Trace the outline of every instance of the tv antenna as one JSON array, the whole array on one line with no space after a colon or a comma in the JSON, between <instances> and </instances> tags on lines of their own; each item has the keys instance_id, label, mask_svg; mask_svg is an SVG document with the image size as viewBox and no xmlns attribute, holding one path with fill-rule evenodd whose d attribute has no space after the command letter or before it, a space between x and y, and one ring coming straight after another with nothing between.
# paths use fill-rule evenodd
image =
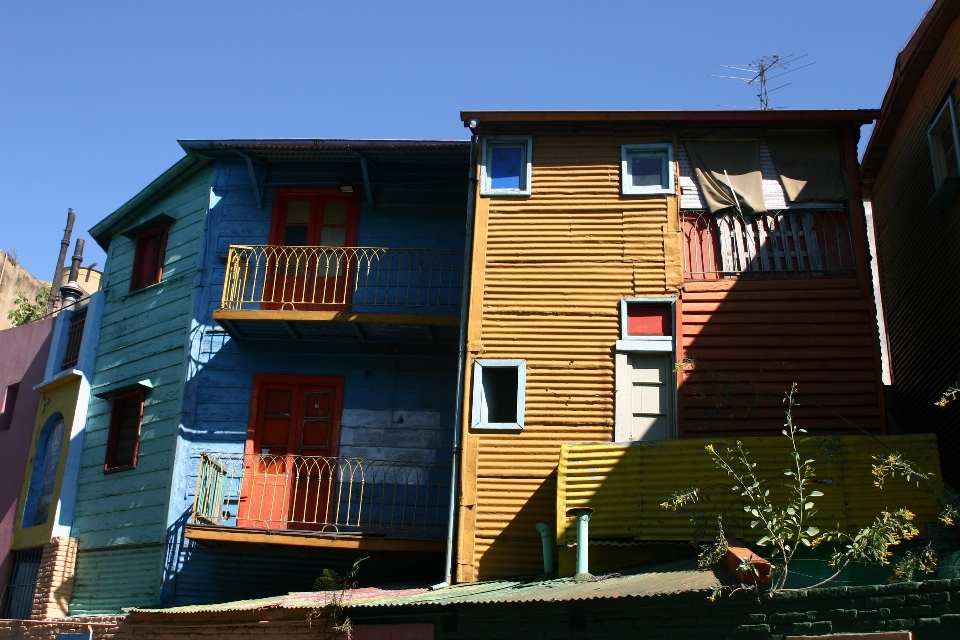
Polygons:
<instances>
[{"instance_id":1,"label":"tv antenna","mask_svg":"<svg viewBox=\"0 0 960 640\"><path fill-rule=\"evenodd\" d=\"M792 72L815 64L815 62L810 62L797 67L789 68L795 63L805 58L808 54L799 55L793 54L782 56L774 54L770 56L763 56L745 65L717 65L719 66L750 74L750 77L720 75L710 74L713 77L733 79L757 89L761 110L771 110L768 94L793 83L788 82L771 89L767 88L770 81Z\"/></svg>"}]
</instances>

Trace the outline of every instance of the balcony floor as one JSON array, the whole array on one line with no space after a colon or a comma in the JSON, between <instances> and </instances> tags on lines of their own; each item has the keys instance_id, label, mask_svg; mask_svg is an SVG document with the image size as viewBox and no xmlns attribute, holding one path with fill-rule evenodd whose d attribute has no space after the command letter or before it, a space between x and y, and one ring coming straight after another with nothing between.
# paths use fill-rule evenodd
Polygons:
<instances>
[{"instance_id":1,"label":"balcony floor","mask_svg":"<svg viewBox=\"0 0 960 640\"><path fill-rule=\"evenodd\" d=\"M335 311L290 311L230 310L220 309L213 312L213 318L236 340L328 341L366 343L458 344L460 315L442 314L423 314Z\"/></svg>"},{"instance_id":2,"label":"balcony floor","mask_svg":"<svg viewBox=\"0 0 960 640\"><path fill-rule=\"evenodd\" d=\"M272 545L294 547L373 551L440 552L445 551L445 539L406 538L335 533L304 530L272 530L191 524L185 526L184 534L186 538L208 546L219 546Z\"/></svg>"}]
</instances>

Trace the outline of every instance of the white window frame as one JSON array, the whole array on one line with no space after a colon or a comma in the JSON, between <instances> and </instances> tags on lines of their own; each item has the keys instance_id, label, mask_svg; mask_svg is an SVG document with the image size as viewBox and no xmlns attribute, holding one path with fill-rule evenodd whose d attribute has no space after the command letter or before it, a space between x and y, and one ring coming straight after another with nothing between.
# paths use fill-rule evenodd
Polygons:
<instances>
[{"instance_id":1,"label":"white window frame","mask_svg":"<svg viewBox=\"0 0 960 640\"><path fill-rule=\"evenodd\" d=\"M953 97L949 95L946 101L937 114L927 131L935 183L935 187L939 189L946 181L946 164L944 158L945 154L940 141L934 130L940 126L946 111L949 116L949 122L954 140L954 149L958 166L960 166L960 137L958 131Z\"/></svg>"},{"instance_id":2,"label":"white window frame","mask_svg":"<svg viewBox=\"0 0 960 640\"><path fill-rule=\"evenodd\" d=\"M621 146L621 190L623 195L652 195L663 194L672 195L676 193L675 180L675 170L672 143L647 143L643 144L627 144ZM630 170L630 157L640 152L651 152L665 152L667 165L667 189L660 185L656 186L636 186L632 184L632 174Z\"/></svg>"},{"instance_id":3,"label":"white window frame","mask_svg":"<svg viewBox=\"0 0 960 640\"><path fill-rule=\"evenodd\" d=\"M519 431L523 429L525 408L526 360L522 359L475 359L473 371L471 419L471 428L478 430ZM512 368L517 370L518 383L517 390L517 413L515 422L493 423L481 421L482 407L484 400L484 395L482 381L484 368Z\"/></svg>"},{"instance_id":4,"label":"white window frame","mask_svg":"<svg viewBox=\"0 0 960 640\"><path fill-rule=\"evenodd\" d=\"M483 138L480 176L481 196L496 196L525 197L531 195L532 172L532 136L492 136ZM524 166L521 175L522 184L520 189L495 189L491 187L491 179L488 168L491 158L491 150L497 147L521 147L522 155L521 161Z\"/></svg>"},{"instance_id":5,"label":"white window frame","mask_svg":"<svg viewBox=\"0 0 960 640\"><path fill-rule=\"evenodd\" d=\"M634 353L662 354L667 363L668 379L666 383L672 391L672 405L670 430L672 439L678 438L678 428L679 392L677 375L672 366L677 360L677 342L676 297L635 297L621 299L619 311L621 339L616 341L614 350L615 362L615 412L614 439L619 442L626 441L627 426L631 415L631 398L629 394L630 367L629 356ZM628 304L670 306L671 328L671 336L629 336L627 330L627 308Z\"/></svg>"}]
</instances>

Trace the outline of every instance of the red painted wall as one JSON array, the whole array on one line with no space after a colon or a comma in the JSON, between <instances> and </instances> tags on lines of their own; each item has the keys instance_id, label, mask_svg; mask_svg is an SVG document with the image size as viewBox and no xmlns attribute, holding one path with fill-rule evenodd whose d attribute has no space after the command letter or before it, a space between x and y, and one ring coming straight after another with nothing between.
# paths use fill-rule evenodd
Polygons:
<instances>
[{"instance_id":1,"label":"red painted wall","mask_svg":"<svg viewBox=\"0 0 960 640\"><path fill-rule=\"evenodd\" d=\"M0 331L0 404L6 394L8 385L20 382L19 392L9 429L0 432L0 586L7 583L12 567L10 560L10 548L15 520L40 397L32 388L43 381L52 331L55 319L49 318L44 320Z\"/></svg>"}]
</instances>

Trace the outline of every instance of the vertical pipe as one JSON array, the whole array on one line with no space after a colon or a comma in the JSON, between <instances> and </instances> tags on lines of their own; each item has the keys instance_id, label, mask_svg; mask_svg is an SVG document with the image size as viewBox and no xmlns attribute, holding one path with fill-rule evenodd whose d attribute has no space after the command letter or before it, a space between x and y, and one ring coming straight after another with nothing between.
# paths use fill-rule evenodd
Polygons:
<instances>
[{"instance_id":1,"label":"vertical pipe","mask_svg":"<svg viewBox=\"0 0 960 640\"><path fill-rule=\"evenodd\" d=\"M83 257L84 240L81 238L76 241L76 247L72 260L67 283L59 287L61 302L61 309L65 309L76 304L79 299L83 297L84 291L76 282L79 270Z\"/></svg>"},{"instance_id":2,"label":"vertical pipe","mask_svg":"<svg viewBox=\"0 0 960 640\"><path fill-rule=\"evenodd\" d=\"M67 223L65 228L54 276L51 282L51 287L47 305L47 313L53 311L59 296L59 289L62 277L62 268L71 239L73 226L75 221L75 214L72 208L68 209Z\"/></svg>"},{"instance_id":3,"label":"vertical pipe","mask_svg":"<svg viewBox=\"0 0 960 640\"><path fill-rule=\"evenodd\" d=\"M541 535L543 559L543 571L544 575L553 573L553 537L549 526L543 523L539 523L534 526Z\"/></svg>"},{"instance_id":4,"label":"vertical pipe","mask_svg":"<svg viewBox=\"0 0 960 640\"><path fill-rule=\"evenodd\" d=\"M589 560L588 556L589 538L588 525L590 517L594 509L587 507L567 509L566 516L575 516L577 519L577 567L576 580L583 580L588 579L592 576L589 572Z\"/></svg>"},{"instance_id":5,"label":"vertical pipe","mask_svg":"<svg viewBox=\"0 0 960 640\"><path fill-rule=\"evenodd\" d=\"M452 585L453 565L453 545L456 520L458 489L458 465L461 446L460 439L462 421L466 351L466 329L469 307L469 295L471 275L469 268L472 258L475 213L476 177L476 161L478 137L474 134L471 138L467 194L467 215L462 274L461 307L459 346L452 454L447 540L446 547L445 584Z\"/></svg>"}]
</instances>

